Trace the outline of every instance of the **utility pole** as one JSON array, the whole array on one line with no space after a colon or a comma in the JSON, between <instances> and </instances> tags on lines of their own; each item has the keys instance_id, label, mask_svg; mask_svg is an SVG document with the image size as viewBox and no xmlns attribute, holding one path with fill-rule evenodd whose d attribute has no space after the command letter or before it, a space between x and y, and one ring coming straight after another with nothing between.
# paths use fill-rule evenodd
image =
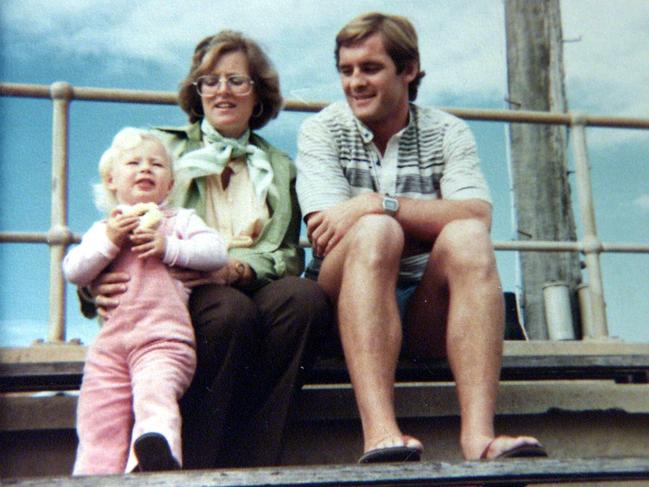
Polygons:
<instances>
[{"instance_id":1,"label":"utility pole","mask_svg":"<svg viewBox=\"0 0 649 487\"><path fill-rule=\"evenodd\" d=\"M567 139L567 128L563 126L513 123L510 127L510 137L515 217L518 240L576 240L575 224L571 204L566 153ZM567 103L565 97L560 0L506 0L505 7L508 73L508 96L511 109L567 112ZM548 339L544 313L543 284L552 281L564 281L569 285L575 310L575 289L581 278L579 254L567 252L521 252L520 257L523 291L521 302L526 329L530 339Z\"/></svg>"}]
</instances>

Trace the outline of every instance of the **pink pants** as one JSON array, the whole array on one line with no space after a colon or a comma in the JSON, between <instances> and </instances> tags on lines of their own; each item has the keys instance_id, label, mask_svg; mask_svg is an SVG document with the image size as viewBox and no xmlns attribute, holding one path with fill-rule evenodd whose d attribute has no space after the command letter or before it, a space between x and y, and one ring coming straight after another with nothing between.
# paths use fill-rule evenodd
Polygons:
<instances>
[{"instance_id":1,"label":"pink pants","mask_svg":"<svg viewBox=\"0 0 649 487\"><path fill-rule=\"evenodd\" d=\"M140 265L141 261L127 270L131 275L127 293L121 297L119 306L103 326L99 335L89 350L85 366L77 413L77 432L80 440L73 475L86 475L131 472L138 463L131 444L143 433L156 432L165 436L176 459L182 465L181 438L181 420L178 401L191 382L196 363L193 332L186 307L186 301L162 264L151 263ZM146 274L146 279L138 278Z\"/></svg>"}]
</instances>

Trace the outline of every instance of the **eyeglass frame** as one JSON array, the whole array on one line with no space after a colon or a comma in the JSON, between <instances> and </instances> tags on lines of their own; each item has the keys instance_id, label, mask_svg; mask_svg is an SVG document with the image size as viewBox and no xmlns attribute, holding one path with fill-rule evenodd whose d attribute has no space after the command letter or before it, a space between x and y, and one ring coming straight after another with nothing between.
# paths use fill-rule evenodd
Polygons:
<instances>
[{"instance_id":1,"label":"eyeglass frame","mask_svg":"<svg viewBox=\"0 0 649 487\"><path fill-rule=\"evenodd\" d=\"M218 78L218 82L214 86L214 95L223 81L225 81L226 88L236 96L247 96L253 91L254 81L250 76L244 75L232 75L226 76L206 75L202 75L195 80L192 84L195 88L200 97L208 96L212 96L212 94L205 95L205 94L201 92L199 85L201 81L207 78ZM232 86L231 80L235 78L241 78L248 85L249 91L242 93L236 93Z\"/></svg>"}]
</instances>

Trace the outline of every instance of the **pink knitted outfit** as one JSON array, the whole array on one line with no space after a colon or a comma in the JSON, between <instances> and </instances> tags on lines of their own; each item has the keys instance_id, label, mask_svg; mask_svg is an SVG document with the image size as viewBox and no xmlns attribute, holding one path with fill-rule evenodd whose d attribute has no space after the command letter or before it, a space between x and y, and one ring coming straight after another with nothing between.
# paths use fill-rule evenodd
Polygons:
<instances>
[{"instance_id":1,"label":"pink knitted outfit","mask_svg":"<svg viewBox=\"0 0 649 487\"><path fill-rule=\"evenodd\" d=\"M140 435L150 432L160 433L166 438L176 459L182 465L181 442L181 422L178 401L191 382L195 366L194 335L187 307L189 292L181 282L171 277L167 268L170 261L180 266L211 270L222 266L227 260L226 248L221 238L189 210L166 210L160 229L168 237L168 250L162 261L158 258L139 259L127 244L120 251L109 241L105 243L105 223L97 223L84 237L84 241L67 256L64 265L66 277L77 284L84 285L92 281L97 266L91 261L110 261L110 254L119 251L106 270L127 272L130 276L127 291L118 297L120 303L105 321L96 340L88 350L77 412L78 451L73 474L78 475L104 474L130 472L138 464L131 445ZM88 252L100 255L89 257Z\"/></svg>"}]
</instances>

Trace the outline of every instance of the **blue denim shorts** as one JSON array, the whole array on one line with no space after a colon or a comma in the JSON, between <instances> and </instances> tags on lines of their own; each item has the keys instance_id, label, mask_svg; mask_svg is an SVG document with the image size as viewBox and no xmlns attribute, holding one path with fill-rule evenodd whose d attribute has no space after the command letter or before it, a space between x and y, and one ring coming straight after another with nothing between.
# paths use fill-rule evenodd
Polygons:
<instances>
[{"instance_id":1,"label":"blue denim shorts","mask_svg":"<svg viewBox=\"0 0 649 487\"><path fill-rule=\"evenodd\" d=\"M405 320L409 302L418 285L418 282L410 281L397 282L396 295L400 317L403 325ZM314 257L308 264L304 274L306 278L317 280L322 258Z\"/></svg>"},{"instance_id":2,"label":"blue denim shorts","mask_svg":"<svg viewBox=\"0 0 649 487\"><path fill-rule=\"evenodd\" d=\"M418 283L414 282L405 282L397 284L396 293L397 302L402 324L402 328L405 324L405 320L407 312L409 302L418 286Z\"/></svg>"}]
</instances>

